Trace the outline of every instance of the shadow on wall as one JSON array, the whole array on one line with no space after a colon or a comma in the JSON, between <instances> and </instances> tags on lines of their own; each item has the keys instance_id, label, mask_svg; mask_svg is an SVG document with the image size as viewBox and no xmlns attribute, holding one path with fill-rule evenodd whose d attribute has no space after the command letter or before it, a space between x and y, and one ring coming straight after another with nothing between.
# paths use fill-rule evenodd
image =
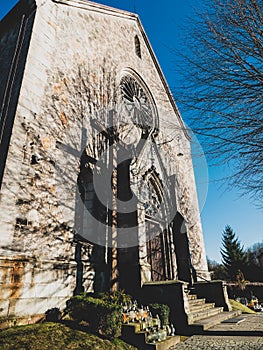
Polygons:
<instances>
[{"instance_id":1,"label":"shadow on wall","mask_svg":"<svg viewBox=\"0 0 263 350\"><path fill-rule=\"evenodd\" d=\"M2 180L10 141L20 90L25 67L26 61L35 15L35 2L29 3L23 2L19 2L15 7L0 23L0 50L1 54L0 59L0 104L2 112L0 116L0 187L1 189Z\"/></svg>"}]
</instances>

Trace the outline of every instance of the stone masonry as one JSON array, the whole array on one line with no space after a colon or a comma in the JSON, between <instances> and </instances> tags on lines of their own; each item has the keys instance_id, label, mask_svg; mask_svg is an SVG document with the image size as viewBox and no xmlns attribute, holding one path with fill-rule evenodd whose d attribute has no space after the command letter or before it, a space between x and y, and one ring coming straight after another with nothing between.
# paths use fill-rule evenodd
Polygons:
<instances>
[{"instance_id":1,"label":"stone masonry","mask_svg":"<svg viewBox=\"0 0 263 350\"><path fill-rule=\"evenodd\" d=\"M2 112L0 118L1 152L0 232L1 236L0 279L0 316L5 317L42 314L51 307L63 307L70 296L82 290L93 292L95 283L103 289L112 288L111 282L114 276L121 287L126 286L125 271L130 262L135 266L131 276L138 276L138 287L154 278L152 260L146 257L151 251L147 244L147 225L156 227L166 234L167 250L159 275L164 279L176 279L180 277L178 256L180 248L173 238L175 233L174 215L178 212L183 220L189 246L189 258L197 276L207 277L208 273L191 156L190 139L143 28L137 15L83 0L23 0L17 5L0 24L0 76L1 82L0 97ZM83 206L94 211L93 186L88 177L96 171L95 160L105 157L110 137L117 138L122 142L139 144L141 138L144 143L135 162L130 165L130 187L140 200L132 220L137 223L138 248L126 254L127 262L119 252L114 255L114 230L105 229L108 238L104 242L96 241L98 228L83 213ZM150 126L145 128L138 122L121 123L120 119L123 115L136 117L137 110L143 113L142 98L150 111ZM131 100L132 113L128 102L124 112L121 108L127 86L133 86L138 95ZM161 212L160 197L167 203L157 224L151 219L147 219L157 207ZM120 191L121 176L116 174L116 191ZM81 194L80 186L85 179L86 190ZM111 212L112 228L114 225L114 208ZM143 185L148 189L143 198ZM124 129L132 123L132 131ZM108 137L109 130L115 134ZM121 94L120 85L124 86ZM104 281L108 278L110 285Z\"/></svg>"}]
</instances>

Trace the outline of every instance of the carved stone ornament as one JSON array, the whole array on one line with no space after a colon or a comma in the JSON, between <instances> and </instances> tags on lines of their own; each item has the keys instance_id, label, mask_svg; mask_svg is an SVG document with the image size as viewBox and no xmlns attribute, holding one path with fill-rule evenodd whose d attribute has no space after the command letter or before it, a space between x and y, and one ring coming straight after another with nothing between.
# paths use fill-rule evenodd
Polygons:
<instances>
[{"instance_id":1,"label":"carved stone ornament","mask_svg":"<svg viewBox=\"0 0 263 350\"><path fill-rule=\"evenodd\" d=\"M154 116L154 109L151 101L148 95L145 90L134 77L130 75L125 75L121 80L120 85L121 95L123 106L130 118L133 124L144 130L155 129Z\"/></svg>"}]
</instances>

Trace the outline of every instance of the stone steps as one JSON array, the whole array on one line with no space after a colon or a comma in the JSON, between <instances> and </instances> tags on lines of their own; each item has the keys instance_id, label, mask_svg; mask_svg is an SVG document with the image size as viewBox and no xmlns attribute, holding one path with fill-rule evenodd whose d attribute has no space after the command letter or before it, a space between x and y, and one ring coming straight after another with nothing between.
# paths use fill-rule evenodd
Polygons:
<instances>
[{"instance_id":1,"label":"stone steps","mask_svg":"<svg viewBox=\"0 0 263 350\"><path fill-rule=\"evenodd\" d=\"M211 309L215 307L215 303L201 303L203 304L191 305L190 303L190 312L192 313L196 313L204 311Z\"/></svg>"},{"instance_id":2,"label":"stone steps","mask_svg":"<svg viewBox=\"0 0 263 350\"><path fill-rule=\"evenodd\" d=\"M136 347L141 350L168 350L174 348L176 344L180 342L180 336L177 335L168 337L167 338L166 340L154 343L148 343L147 340L147 335L146 331L140 331L140 325L137 323L131 323L129 324L124 324L122 327L122 332L121 339L130 344Z\"/></svg>"},{"instance_id":3,"label":"stone steps","mask_svg":"<svg viewBox=\"0 0 263 350\"><path fill-rule=\"evenodd\" d=\"M199 299L196 294L188 294L188 298L190 311L189 318L190 324L191 324L200 320L215 316L223 312L223 307L215 307L215 303L206 303L206 302L205 298L201 298Z\"/></svg>"},{"instance_id":4,"label":"stone steps","mask_svg":"<svg viewBox=\"0 0 263 350\"><path fill-rule=\"evenodd\" d=\"M197 312L191 313L192 318L194 322L210 317L217 315L223 312L223 307L213 307L211 308L202 310Z\"/></svg>"},{"instance_id":5,"label":"stone steps","mask_svg":"<svg viewBox=\"0 0 263 350\"><path fill-rule=\"evenodd\" d=\"M189 301L189 305L190 307L200 305L204 305L206 301L205 298L201 298L199 299L190 299Z\"/></svg>"},{"instance_id":6,"label":"stone steps","mask_svg":"<svg viewBox=\"0 0 263 350\"><path fill-rule=\"evenodd\" d=\"M228 319L236 317L240 315L242 313L238 310L234 310L236 311L228 311L230 312L225 311L221 312L218 314L205 318L195 321L191 326L190 324L190 329L193 328L197 329L195 330L205 331L214 326Z\"/></svg>"},{"instance_id":7,"label":"stone steps","mask_svg":"<svg viewBox=\"0 0 263 350\"><path fill-rule=\"evenodd\" d=\"M189 294L188 297L190 311L189 318L191 321L189 324L189 334L202 334L203 332L225 320L235 317L242 313L239 311L231 311L229 312L223 311L223 307L215 307L215 303L206 303L206 301L203 297L199 299L194 293L193 295Z\"/></svg>"}]
</instances>

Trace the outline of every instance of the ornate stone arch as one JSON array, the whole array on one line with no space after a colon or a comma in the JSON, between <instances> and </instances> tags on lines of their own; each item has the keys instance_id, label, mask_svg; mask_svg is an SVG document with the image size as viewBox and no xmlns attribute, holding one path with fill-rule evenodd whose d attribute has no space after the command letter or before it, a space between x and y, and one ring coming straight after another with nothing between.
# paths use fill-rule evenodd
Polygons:
<instances>
[{"instance_id":1,"label":"ornate stone arch","mask_svg":"<svg viewBox=\"0 0 263 350\"><path fill-rule=\"evenodd\" d=\"M142 196L141 198L144 202L145 216L156 220L165 225L165 198L162 181L159 175L156 171L154 166L153 166L142 176L144 185L142 189Z\"/></svg>"},{"instance_id":2,"label":"ornate stone arch","mask_svg":"<svg viewBox=\"0 0 263 350\"><path fill-rule=\"evenodd\" d=\"M170 229L169 223L166 222L167 206L167 200L162 181L159 175L156 171L154 166L143 175L145 184L144 189L145 193L142 198L144 199L145 221L146 248L147 254L147 261L150 266L151 276L151 281L169 280L174 278L174 260L172 248L172 233Z\"/></svg>"},{"instance_id":3,"label":"ornate stone arch","mask_svg":"<svg viewBox=\"0 0 263 350\"><path fill-rule=\"evenodd\" d=\"M118 83L120 90L120 96L119 103L121 107L122 113L126 114L126 117L130 116L133 124L144 130L149 129L157 133L159 129L159 120L157 107L153 96L149 88L142 77L134 70L131 68L126 68L121 71L118 77Z\"/></svg>"}]
</instances>

